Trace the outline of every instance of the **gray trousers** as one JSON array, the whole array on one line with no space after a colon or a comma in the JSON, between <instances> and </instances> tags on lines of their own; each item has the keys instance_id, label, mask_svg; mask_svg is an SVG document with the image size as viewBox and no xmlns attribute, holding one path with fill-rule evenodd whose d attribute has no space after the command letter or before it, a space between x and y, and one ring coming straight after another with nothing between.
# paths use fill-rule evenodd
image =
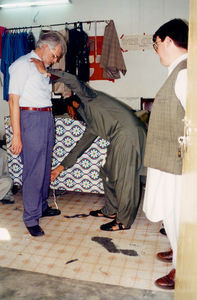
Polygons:
<instances>
[{"instance_id":1,"label":"gray trousers","mask_svg":"<svg viewBox=\"0 0 197 300\"><path fill-rule=\"evenodd\" d=\"M10 190L12 187L12 179L8 176L1 176L0 179L0 200L2 200Z\"/></svg>"},{"instance_id":2,"label":"gray trousers","mask_svg":"<svg viewBox=\"0 0 197 300\"><path fill-rule=\"evenodd\" d=\"M1 201L10 190L12 188L12 184L13 184L12 180L9 174L7 160L7 155L6 151L0 148L0 199Z\"/></svg>"},{"instance_id":3,"label":"gray trousers","mask_svg":"<svg viewBox=\"0 0 197 300\"><path fill-rule=\"evenodd\" d=\"M106 162L104 166L101 170L100 175L103 181L105 196L105 204L102 209L102 213L106 215L110 215L117 214L117 220L121 222L125 227L130 227L134 221L139 207L140 201L140 176L139 171L140 167L138 161L139 163L139 155L127 136L123 136L121 135L114 139L109 145L108 150Z\"/></svg>"},{"instance_id":4,"label":"gray trousers","mask_svg":"<svg viewBox=\"0 0 197 300\"><path fill-rule=\"evenodd\" d=\"M51 112L45 111L21 111L21 132L23 147L21 155L23 164L23 184L22 189L24 210L23 219L26 226L33 226L38 225L38 223L43 211L47 208L48 188L49 190L51 166L52 153L54 142L54 120Z\"/></svg>"}]
</instances>

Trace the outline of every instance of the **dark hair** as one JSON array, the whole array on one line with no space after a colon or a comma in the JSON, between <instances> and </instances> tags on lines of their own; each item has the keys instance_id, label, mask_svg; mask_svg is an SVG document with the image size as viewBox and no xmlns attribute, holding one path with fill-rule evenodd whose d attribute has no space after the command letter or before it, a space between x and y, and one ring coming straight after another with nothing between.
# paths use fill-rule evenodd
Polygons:
<instances>
[{"instance_id":1,"label":"dark hair","mask_svg":"<svg viewBox=\"0 0 197 300\"><path fill-rule=\"evenodd\" d=\"M72 102L74 101L80 104L81 104L81 100L80 99L76 94L72 94L72 95L65 99L66 100L66 104L72 106L73 106Z\"/></svg>"},{"instance_id":2,"label":"dark hair","mask_svg":"<svg viewBox=\"0 0 197 300\"><path fill-rule=\"evenodd\" d=\"M77 110L73 105L73 101L78 102L76 103L81 104L81 100L80 99L76 94L72 94L71 96L65 99L66 101L65 100L66 104L66 111L68 114L68 106L72 106L75 112L75 119L80 121L84 121L80 114L79 114Z\"/></svg>"},{"instance_id":3,"label":"dark hair","mask_svg":"<svg viewBox=\"0 0 197 300\"><path fill-rule=\"evenodd\" d=\"M177 47L181 47L187 49L188 49L188 25L181 19L174 19L164 24L154 33L153 38L153 42L155 42L158 35L162 42L163 41L165 40L166 36L169 36L174 42Z\"/></svg>"}]
</instances>

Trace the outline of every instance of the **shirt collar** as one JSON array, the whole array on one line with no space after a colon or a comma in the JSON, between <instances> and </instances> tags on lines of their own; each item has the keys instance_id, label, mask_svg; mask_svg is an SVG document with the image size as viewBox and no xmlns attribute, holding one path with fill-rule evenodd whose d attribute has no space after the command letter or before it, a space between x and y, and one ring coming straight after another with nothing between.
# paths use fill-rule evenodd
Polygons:
<instances>
[{"instance_id":1,"label":"shirt collar","mask_svg":"<svg viewBox=\"0 0 197 300\"><path fill-rule=\"evenodd\" d=\"M30 54L31 54L31 57L33 57L39 60L41 60L41 58L36 54L34 50L32 50Z\"/></svg>"},{"instance_id":2,"label":"shirt collar","mask_svg":"<svg viewBox=\"0 0 197 300\"><path fill-rule=\"evenodd\" d=\"M168 68L168 76L169 76L178 64L182 61L186 59L187 59L188 55L188 53L186 53L182 55L177 58Z\"/></svg>"}]
</instances>

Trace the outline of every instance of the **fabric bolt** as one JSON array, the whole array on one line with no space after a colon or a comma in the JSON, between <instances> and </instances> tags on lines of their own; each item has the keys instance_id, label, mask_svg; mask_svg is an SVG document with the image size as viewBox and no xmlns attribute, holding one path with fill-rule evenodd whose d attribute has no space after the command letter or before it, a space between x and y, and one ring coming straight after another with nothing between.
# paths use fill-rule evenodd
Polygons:
<instances>
[{"instance_id":1,"label":"fabric bolt","mask_svg":"<svg viewBox=\"0 0 197 300\"><path fill-rule=\"evenodd\" d=\"M34 226L38 224L38 220L41 216L43 211L47 208L48 189L50 181L51 161L53 145L54 145L54 123L52 113L43 111L21 111L21 132L23 147L22 154L21 154L23 166L23 198L24 210L23 219L26 226Z\"/></svg>"},{"instance_id":2,"label":"fabric bolt","mask_svg":"<svg viewBox=\"0 0 197 300\"><path fill-rule=\"evenodd\" d=\"M87 128L83 136L61 164L67 169L91 144L98 135L110 143L110 145L107 150L107 156L105 165L101 169L101 175L104 182L104 190L107 185L106 182L113 183L115 197L109 200L113 207L117 207L118 220L126 226L130 227L134 220L136 215L140 199L139 194L139 182L143 164L143 154L145 147L146 133L143 124L135 115L133 111L128 109L128 107L114 98L99 91L93 90L82 82L78 81L76 77L71 74L54 70L49 72L62 78L59 80L63 82L80 98L82 103L78 109L79 113L86 123ZM107 192L106 197L110 194Z\"/></svg>"},{"instance_id":3,"label":"fabric bolt","mask_svg":"<svg viewBox=\"0 0 197 300\"><path fill-rule=\"evenodd\" d=\"M99 177L100 167L106 156L108 143L102 138L98 137L87 151L80 157L75 165L68 170L63 172L55 181L51 182L50 187L51 189L73 191L87 193L97 193L102 194L104 193L102 179ZM72 149L76 143L82 136L85 130L85 123L77 120L62 116L64 117L57 117L54 119L55 135L55 142L53 150L52 164L52 168L54 168L60 164L63 159ZM21 157L13 155L10 149L10 145L12 138L12 133L9 115L4 120L6 139L8 142L7 147L9 172L14 184L22 186L22 176L23 166L21 162Z\"/></svg>"},{"instance_id":4,"label":"fabric bolt","mask_svg":"<svg viewBox=\"0 0 197 300\"><path fill-rule=\"evenodd\" d=\"M165 223L165 228L167 228L167 234L169 239L172 244L173 253L177 253L178 233L178 222L179 216L180 194L182 176L172 174L149 167L147 172L147 176L146 189L144 199L143 209L148 219L154 222L157 222L163 220ZM183 106L186 102L187 76L187 72L181 70L177 76L177 79L175 83L176 90L175 91L177 96L182 104ZM180 57L169 67L168 72L169 76L173 71L177 65L187 58L187 54L185 54ZM173 263L175 268L176 260L176 255L174 255ZM177 94L177 90L179 90L179 97ZM174 228L174 223L176 225Z\"/></svg>"},{"instance_id":5,"label":"fabric bolt","mask_svg":"<svg viewBox=\"0 0 197 300\"><path fill-rule=\"evenodd\" d=\"M100 62L100 66L104 69L103 72L103 77L109 79L119 79L120 77L120 73L121 71L123 75L125 75L127 71L121 49L114 22L111 20L109 24L105 27L103 43L102 48L102 50Z\"/></svg>"}]
</instances>

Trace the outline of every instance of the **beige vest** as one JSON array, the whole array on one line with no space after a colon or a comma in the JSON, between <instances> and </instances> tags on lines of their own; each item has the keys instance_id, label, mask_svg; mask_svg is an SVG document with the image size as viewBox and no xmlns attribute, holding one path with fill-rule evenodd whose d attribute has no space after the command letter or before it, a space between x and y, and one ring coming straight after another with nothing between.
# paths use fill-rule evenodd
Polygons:
<instances>
[{"instance_id":1,"label":"beige vest","mask_svg":"<svg viewBox=\"0 0 197 300\"><path fill-rule=\"evenodd\" d=\"M184 60L177 65L168 78L157 94L152 108L148 130L144 163L145 166L161 170L162 171L174 174L182 174L182 158L178 154L179 147L178 138L179 137L184 135L184 123L183 121L185 113L184 109L181 104L175 93L175 84L179 71L183 69L187 68L187 62L188 61Z\"/></svg>"}]
</instances>

